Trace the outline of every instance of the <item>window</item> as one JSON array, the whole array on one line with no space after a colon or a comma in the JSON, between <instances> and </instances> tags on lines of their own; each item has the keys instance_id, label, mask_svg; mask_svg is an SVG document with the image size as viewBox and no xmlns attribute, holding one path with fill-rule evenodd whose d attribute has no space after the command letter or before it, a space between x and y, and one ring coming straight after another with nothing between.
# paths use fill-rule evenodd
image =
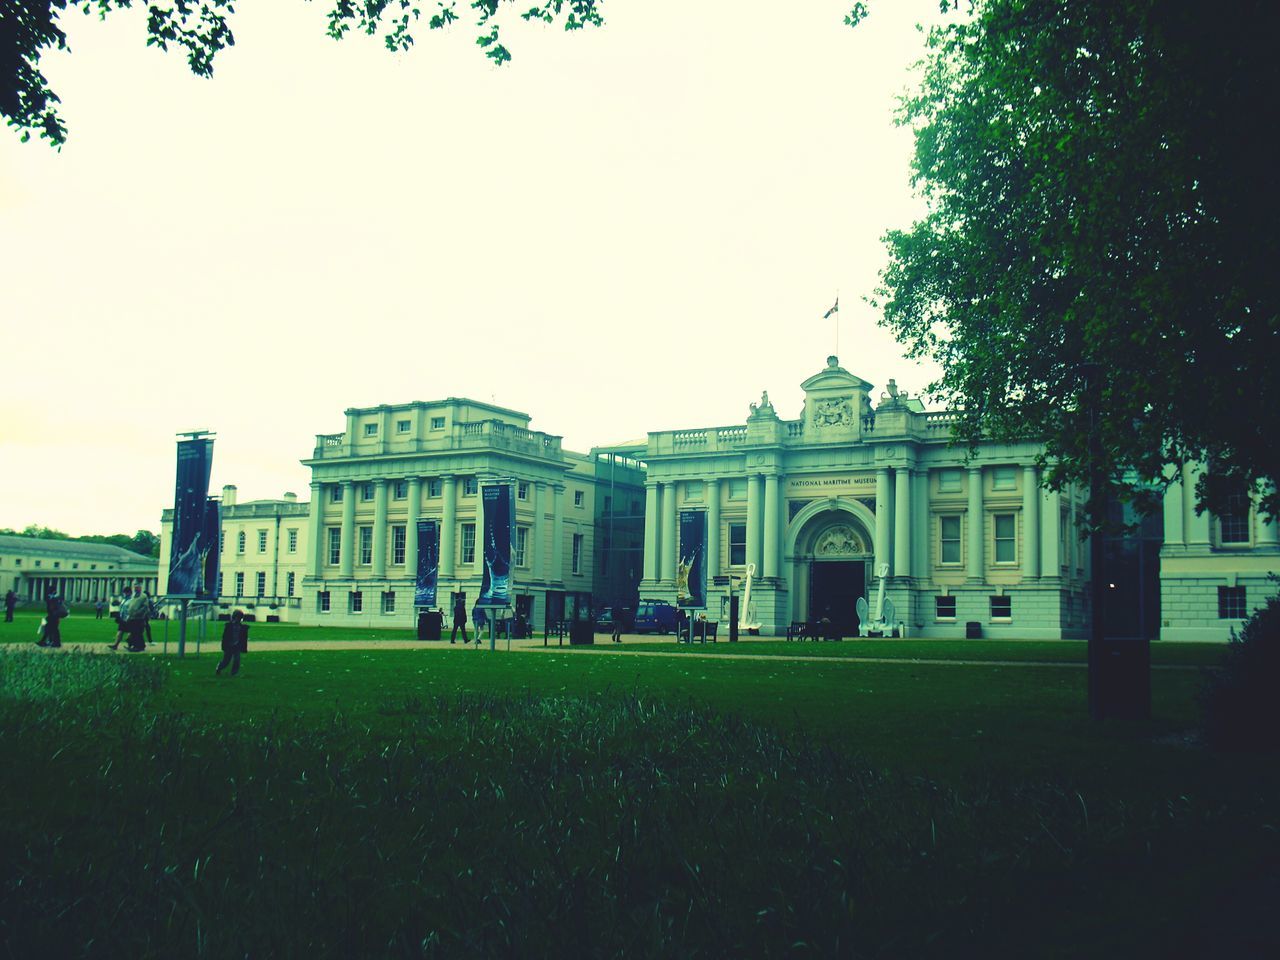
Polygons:
<instances>
[{"instance_id":1,"label":"window","mask_svg":"<svg viewBox=\"0 0 1280 960\"><path fill-rule=\"evenodd\" d=\"M465 523L461 525L461 531L462 563L467 564L475 563L475 537L476 527L474 523Z\"/></svg>"},{"instance_id":2,"label":"window","mask_svg":"<svg viewBox=\"0 0 1280 960\"><path fill-rule=\"evenodd\" d=\"M944 516L940 518L940 564L959 564L961 560L961 518L957 516Z\"/></svg>"},{"instance_id":3,"label":"window","mask_svg":"<svg viewBox=\"0 0 1280 960\"><path fill-rule=\"evenodd\" d=\"M1247 617L1246 602L1246 588L1241 586L1234 587L1218 587L1218 618L1223 619L1241 619Z\"/></svg>"},{"instance_id":4,"label":"window","mask_svg":"<svg viewBox=\"0 0 1280 960\"><path fill-rule=\"evenodd\" d=\"M392 563L398 565L403 565L405 562L406 546L406 526L400 525L392 526Z\"/></svg>"},{"instance_id":5,"label":"window","mask_svg":"<svg viewBox=\"0 0 1280 960\"><path fill-rule=\"evenodd\" d=\"M583 506L584 498L584 492L580 490L574 490L574 506L579 508Z\"/></svg>"},{"instance_id":6,"label":"window","mask_svg":"<svg viewBox=\"0 0 1280 960\"><path fill-rule=\"evenodd\" d=\"M328 529L328 563L332 565L339 565L341 558L341 529L336 527L332 527Z\"/></svg>"},{"instance_id":7,"label":"window","mask_svg":"<svg viewBox=\"0 0 1280 960\"><path fill-rule=\"evenodd\" d=\"M993 490L1002 490L1006 491L1016 489L1016 468L1012 466L996 466L992 472L992 486Z\"/></svg>"},{"instance_id":8,"label":"window","mask_svg":"<svg viewBox=\"0 0 1280 960\"><path fill-rule=\"evenodd\" d=\"M1011 620L1012 612L1011 596L1005 596L996 596L990 597L990 615L992 620Z\"/></svg>"},{"instance_id":9,"label":"window","mask_svg":"<svg viewBox=\"0 0 1280 960\"><path fill-rule=\"evenodd\" d=\"M397 500L403 500L407 499L408 493L408 480L398 480L394 482L393 491L393 497Z\"/></svg>"},{"instance_id":10,"label":"window","mask_svg":"<svg viewBox=\"0 0 1280 960\"><path fill-rule=\"evenodd\" d=\"M317 603L318 611L322 613L326 613L330 611L330 592L326 590L317 592Z\"/></svg>"},{"instance_id":11,"label":"window","mask_svg":"<svg viewBox=\"0 0 1280 960\"><path fill-rule=\"evenodd\" d=\"M361 526L359 529L359 563L362 565L370 565L372 562L373 546L373 528L370 526Z\"/></svg>"},{"instance_id":12,"label":"window","mask_svg":"<svg viewBox=\"0 0 1280 960\"><path fill-rule=\"evenodd\" d=\"M39 567L42 565L42 561L38 559L34 561L34 565L35 567Z\"/></svg>"},{"instance_id":13,"label":"window","mask_svg":"<svg viewBox=\"0 0 1280 960\"><path fill-rule=\"evenodd\" d=\"M1221 544L1247 544L1250 538L1249 521L1250 500L1242 491L1228 494L1223 505L1223 511L1218 518Z\"/></svg>"},{"instance_id":14,"label":"window","mask_svg":"<svg viewBox=\"0 0 1280 960\"><path fill-rule=\"evenodd\" d=\"M428 497L433 498L439 498L442 494L442 481L438 478L432 478L427 481Z\"/></svg>"},{"instance_id":15,"label":"window","mask_svg":"<svg viewBox=\"0 0 1280 960\"><path fill-rule=\"evenodd\" d=\"M612 511L612 496L606 495L603 499L603 513L608 516Z\"/></svg>"},{"instance_id":16,"label":"window","mask_svg":"<svg viewBox=\"0 0 1280 960\"><path fill-rule=\"evenodd\" d=\"M220 553L225 550L225 532L220 530L219 535L219 543L218 552Z\"/></svg>"},{"instance_id":17,"label":"window","mask_svg":"<svg viewBox=\"0 0 1280 960\"><path fill-rule=\"evenodd\" d=\"M245 554L246 550L246 534L243 530L237 533L237 553L241 555Z\"/></svg>"},{"instance_id":18,"label":"window","mask_svg":"<svg viewBox=\"0 0 1280 960\"><path fill-rule=\"evenodd\" d=\"M396 595L394 591L382 592L382 612L385 614L390 614L395 612L395 605Z\"/></svg>"},{"instance_id":19,"label":"window","mask_svg":"<svg viewBox=\"0 0 1280 960\"><path fill-rule=\"evenodd\" d=\"M378 423L366 423L364 426L364 436L369 437L376 436L378 433Z\"/></svg>"},{"instance_id":20,"label":"window","mask_svg":"<svg viewBox=\"0 0 1280 960\"><path fill-rule=\"evenodd\" d=\"M996 564L1011 564L1016 562L1016 517L1012 514L993 515L994 537L994 555Z\"/></svg>"},{"instance_id":21,"label":"window","mask_svg":"<svg viewBox=\"0 0 1280 960\"><path fill-rule=\"evenodd\" d=\"M235 596L239 597L244 594L244 585L245 577L243 572L237 572L235 575Z\"/></svg>"},{"instance_id":22,"label":"window","mask_svg":"<svg viewBox=\"0 0 1280 960\"><path fill-rule=\"evenodd\" d=\"M580 574L582 571L582 558L584 542L584 534L574 534L572 542L572 574Z\"/></svg>"},{"instance_id":23,"label":"window","mask_svg":"<svg viewBox=\"0 0 1280 960\"><path fill-rule=\"evenodd\" d=\"M938 489L940 493L958 493L961 489L961 471L957 469L943 469L938 472Z\"/></svg>"},{"instance_id":24,"label":"window","mask_svg":"<svg viewBox=\"0 0 1280 960\"><path fill-rule=\"evenodd\" d=\"M365 482L361 484L361 500L365 502L374 500L374 484L371 482Z\"/></svg>"},{"instance_id":25,"label":"window","mask_svg":"<svg viewBox=\"0 0 1280 960\"><path fill-rule=\"evenodd\" d=\"M411 429L411 420L407 419L398 419L396 425L397 429L397 433L409 433Z\"/></svg>"},{"instance_id":26,"label":"window","mask_svg":"<svg viewBox=\"0 0 1280 960\"><path fill-rule=\"evenodd\" d=\"M349 613L363 613L363 600L361 591L352 591L348 593L349 599Z\"/></svg>"},{"instance_id":27,"label":"window","mask_svg":"<svg viewBox=\"0 0 1280 960\"><path fill-rule=\"evenodd\" d=\"M224 576L223 572L219 572L218 576L217 585L217 595L220 596L223 594L224 580Z\"/></svg>"},{"instance_id":28,"label":"window","mask_svg":"<svg viewBox=\"0 0 1280 960\"><path fill-rule=\"evenodd\" d=\"M519 481L517 484L517 500L527 500L529 495L529 482L525 481Z\"/></svg>"},{"instance_id":29,"label":"window","mask_svg":"<svg viewBox=\"0 0 1280 960\"><path fill-rule=\"evenodd\" d=\"M343 498L343 489L341 485L335 484L330 487L330 500L334 503L342 502Z\"/></svg>"},{"instance_id":30,"label":"window","mask_svg":"<svg viewBox=\"0 0 1280 960\"><path fill-rule=\"evenodd\" d=\"M59 561L55 561L53 564L53 568L55 569L59 569L61 565Z\"/></svg>"},{"instance_id":31,"label":"window","mask_svg":"<svg viewBox=\"0 0 1280 960\"><path fill-rule=\"evenodd\" d=\"M266 573L261 571L256 573L256 597L264 597L266 588Z\"/></svg>"},{"instance_id":32,"label":"window","mask_svg":"<svg viewBox=\"0 0 1280 960\"><path fill-rule=\"evenodd\" d=\"M527 550L529 527L518 525L516 529L515 558L515 565L519 567L523 567L527 565Z\"/></svg>"},{"instance_id":33,"label":"window","mask_svg":"<svg viewBox=\"0 0 1280 960\"><path fill-rule=\"evenodd\" d=\"M746 562L746 524L729 524L729 550L731 566L743 566Z\"/></svg>"},{"instance_id":34,"label":"window","mask_svg":"<svg viewBox=\"0 0 1280 960\"><path fill-rule=\"evenodd\" d=\"M268 531L265 529L260 529L257 533L257 549L259 553L265 553L267 549Z\"/></svg>"},{"instance_id":35,"label":"window","mask_svg":"<svg viewBox=\"0 0 1280 960\"><path fill-rule=\"evenodd\" d=\"M476 495L477 489L477 481L475 477L467 477L463 479L463 487L462 492L464 496L472 496Z\"/></svg>"},{"instance_id":36,"label":"window","mask_svg":"<svg viewBox=\"0 0 1280 960\"><path fill-rule=\"evenodd\" d=\"M78 569L79 565L80 564L72 562L72 569Z\"/></svg>"},{"instance_id":37,"label":"window","mask_svg":"<svg viewBox=\"0 0 1280 960\"><path fill-rule=\"evenodd\" d=\"M942 620L954 620L956 616L956 600L955 596L935 596L935 619Z\"/></svg>"},{"instance_id":38,"label":"window","mask_svg":"<svg viewBox=\"0 0 1280 960\"><path fill-rule=\"evenodd\" d=\"M686 500L694 501L703 499L704 485L703 481L689 481L684 484L684 496Z\"/></svg>"},{"instance_id":39,"label":"window","mask_svg":"<svg viewBox=\"0 0 1280 960\"><path fill-rule=\"evenodd\" d=\"M730 478L728 485L728 500L742 500L746 498L747 492L747 486L745 478Z\"/></svg>"},{"instance_id":40,"label":"window","mask_svg":"<svg viewBox=\"0 0 1280 960\"><path fill-rule=\"evenodd\" d=\"M295 572L288 572L286 576L286 582L287 596L291 597L295 595Z\"/></svg>"},{"instance_id":41,"label":"window","mask_svg":"<svg viewBox=\"0 0 1280 960\"><path fill-rule=\"evenodd\" d=\"M297 552L298 542L298 528L289 528L287 531L287 552L292 554Z\"/></svg>"},{"instance_id":42,"label":"window","mask_svg":"<svg viewBox=\"0 0 1280 960\"><path fill-rule=\"evenodd\" d=\"M441 416L431 417L431 430L442 430L445 426L445 417Z\"/></svg>"}]
</instances>

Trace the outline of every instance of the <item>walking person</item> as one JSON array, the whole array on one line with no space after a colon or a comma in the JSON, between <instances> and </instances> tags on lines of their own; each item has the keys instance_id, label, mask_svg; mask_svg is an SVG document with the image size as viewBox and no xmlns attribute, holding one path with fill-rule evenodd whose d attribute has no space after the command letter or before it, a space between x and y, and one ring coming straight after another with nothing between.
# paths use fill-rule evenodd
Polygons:
<instances>
[{"instance_id":1,"label":"walking person","mask_svg":"<svg viewBox=\"0 0 1280 960\"><path fill-rule=\"evenodd\" d=\"M450 642L451 644L455 643L458 630L462 629L463 643L465 645L469 642L467 633L466 624L467 615L466 612L465 600L461 594L455 596L453 608L453 627Z\"/></svg>"},{"instance_id":2,"label":"walking person","mask_svg":"<svg viewBox=\"0 0 1280 960\"><path fill-rule=\"evenodd\" d=\"M4 603L5 607L5 622L13 622L14 618L14 612L18 600L17 595L12 589L6 592Z\"/></svg>"},{"instance_id":3,"label":"walking person","mask_svg":"<svg viewBox=\"0 0 1280 960\"><path fill-rule=\"evenodd\" d=\"M38 646L61 648L60 629L60 621L67 616L69 612L62 597L56 592L56 588L51 586L46 598L46 609L44 634L38 642Z\"/></svg>"},{"instance_id":4,"label":"walking person","mask_svg":"<svg viewBox=\"0 0 1280 960\"><path fill-rule=\"evenodd\" d=\"M620 643L621 627L621 621L623 612L622 608L615 605L611 608L612 626L612 634L611 638L613 642Z\"/></svg>"},{"instance_id":5,"label":"walking person","mask_svg":"<svg viewBox=\"0 0 1280 960\"><path fill-rule=\"evenodd\" d=\"M472 620L476 636L476 645L480 645L484 632L488 624L488 617L484 609L478 603L473 607Z\"/></svg>"},{"instance_id":6,"label":"walking person","mask_svg":"<svg viewBox=\"0 0 1280 960\"><path fill-rule=\"evenodd\" d=\"M230 665L230 676L236 676L240 668L240 655L247 651L248 625L243 622L244 613L240 610L235 610L224 627L221 644L223 656L215 671L215 675L221 675L223 669Z\"/></svg>"}]
</instances>

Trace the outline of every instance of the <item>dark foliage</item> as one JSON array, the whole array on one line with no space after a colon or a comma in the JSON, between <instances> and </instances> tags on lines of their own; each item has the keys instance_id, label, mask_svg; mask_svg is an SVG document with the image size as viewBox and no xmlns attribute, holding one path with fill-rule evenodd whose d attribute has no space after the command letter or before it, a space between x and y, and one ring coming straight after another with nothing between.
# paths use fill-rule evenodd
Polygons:
<instances>
[{"instance_id":1,"label":"dark foliage","mask_svg":"<svg viewBox=\"0 0 1280 960\"><path fill-rule=\"evenodd\" d=\"M1271 598L1247 620L1238 636L1233 633L1222 669L1207 674L1202 700L1204 732L1208 743L1220 749L1259 751L1280 751L1280 642L1280 594Z\"/></svg>"}]
</instances>

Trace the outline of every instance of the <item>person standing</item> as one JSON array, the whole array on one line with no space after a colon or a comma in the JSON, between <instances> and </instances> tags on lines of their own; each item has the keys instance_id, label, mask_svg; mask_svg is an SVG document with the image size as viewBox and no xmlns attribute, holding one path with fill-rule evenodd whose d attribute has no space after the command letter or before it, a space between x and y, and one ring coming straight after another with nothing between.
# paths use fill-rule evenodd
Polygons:
<instances>
[{"instance_id":1,"label":"person standing","mask_svg":"<svg viewBox=\"0 0 1280 960\"><path fill-rule=\"evenodd\" d=\"M462 630L464 646L469 642L466 627L467 615L464 596L458 593L454 599L453 612L453 626L450 643L455 643L458 630Z\"/></svg>"},{"instance_id":2,"label":"person standing","mask_svg":"<svg viewBox=\"0 0 1280 960\"><path fill-rule=\"evenodd\" d=\"M14 618L14 613L17 603L17 595L12 589L6 592L4 603L5 605L5 622L13 622Z\"/></svg>"},{"instance_id":3,"label":"person standing","mask_svg":"<svg viewBox=\"0 0 1280 960\"><path fill-rule=\"evenodd\" d=\"M127 636L127 649L131 652L139 652L145 649L143 634L145 623L145 602L139 584L134 584L131 595L122 601L120 616L121 632ZM118 646L118 639L112 650Z\"/></svg>"},{"instance_id":4,"label":"person standing","mask_svg":"<svg viewBox=\"0 0 1280 960\"><path fill-rule=\"evenodd\" d=\"M248 627L243 621L244 613L240 610L235 610L224 627L221 644L223 656L215 671L215 675L221 675L223 669L230 665L230 676L237 676L240 666L240 658L242 653L247 652Z\"/></svg>"},{"instance_id":5,"label":"person standing","mask_svg":"<svg viewBox=\"0 0 1280 960\"><path fill-rule=\"evenodd\" d=\"M95 604L96 619L102 619L105 607L104 601L102 599L98 599Z\"/></svg>"},{"instance_id":6,"label":"person standing","mask_svg":"<svg viewBox=\"0 0 1280 960\"><path fill-rule=\"evenodd\" d=\"M59 622L69 614L63 599L51 585L46 600L45 632L38 645L48 647L61 647L60 630Z\"/></svg>"}]
</instances>

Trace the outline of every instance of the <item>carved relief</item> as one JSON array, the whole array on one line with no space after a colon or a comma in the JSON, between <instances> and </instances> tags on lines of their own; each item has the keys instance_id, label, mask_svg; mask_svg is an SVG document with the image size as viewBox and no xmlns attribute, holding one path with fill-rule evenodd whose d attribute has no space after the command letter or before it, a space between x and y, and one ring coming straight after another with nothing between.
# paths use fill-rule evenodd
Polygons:
<instances>
[{"instance_id":1,"label":"carved relief","mask_svg":"<svg viewBox=\"0 0 1280 960\"><path fill-rule=\"evenodd\" d=\"M812 419L816 427L850 425L854 423L854 414L851 399L847 398L833 398L814 401Z\"/></svg>"},{"instance_id":2,"label":"carved relief","mask_svg":"<svg viewBox=\"0 0 1280 960\"><path fill-rule=\"evenodd\" d=\"M845 525L837 525L829 528L820 535L815 545L814 556L829 557L855 556L865 554L867 551L861 538L851 526Z\"/></svg>"}]
</instances>

